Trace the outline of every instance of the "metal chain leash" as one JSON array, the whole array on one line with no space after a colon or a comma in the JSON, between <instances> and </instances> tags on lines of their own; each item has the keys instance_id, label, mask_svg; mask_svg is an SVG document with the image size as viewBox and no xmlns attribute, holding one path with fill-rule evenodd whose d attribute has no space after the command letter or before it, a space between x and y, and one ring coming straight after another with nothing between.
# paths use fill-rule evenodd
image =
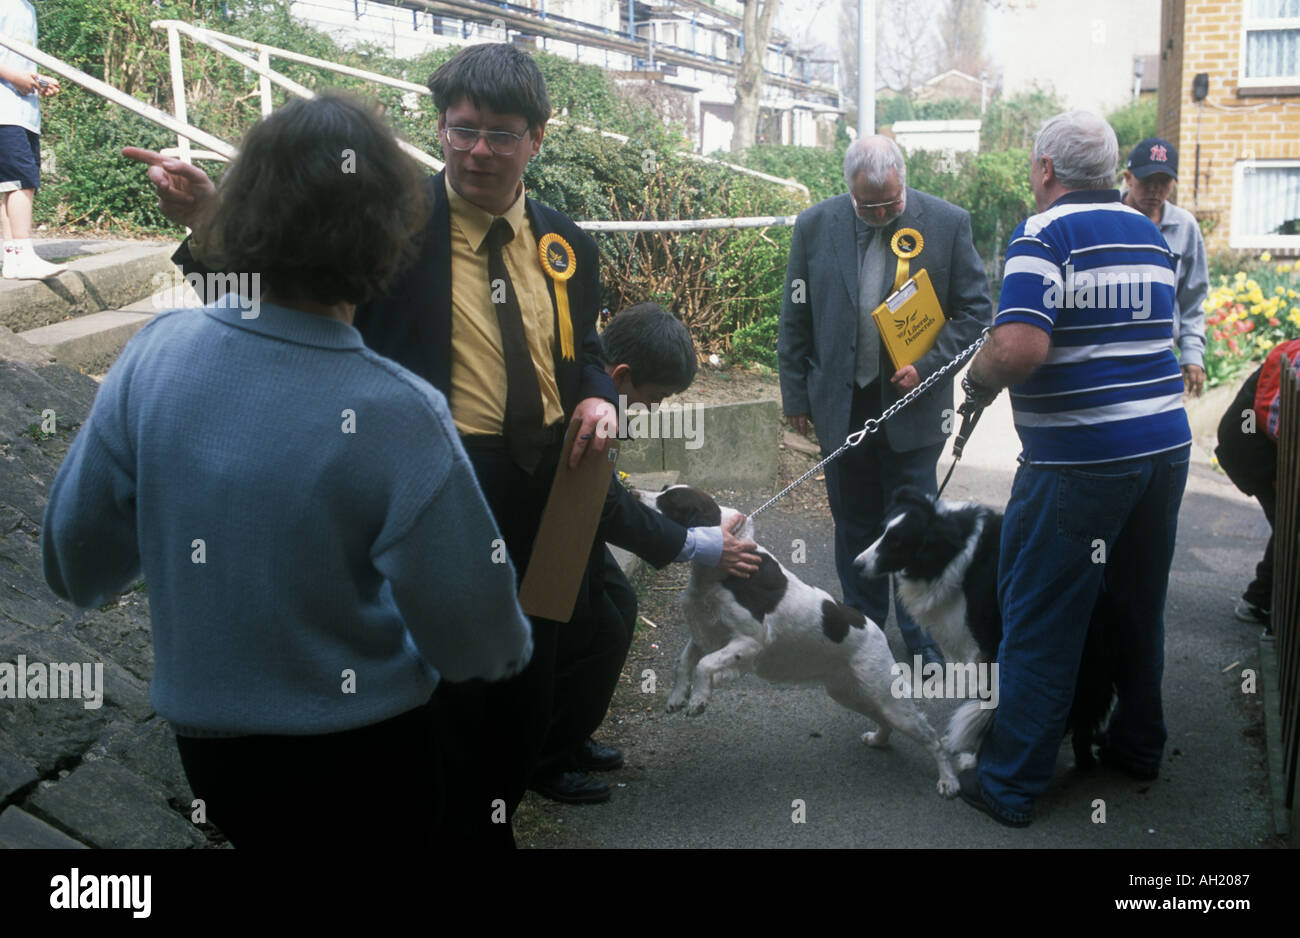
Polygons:
<instances>
[{"instance_id":1,"label":"metal chain leash","mask_svg":"<svg viewBox=\"0 0 1300 938\"><path fill-rule=\"evenodd\" d=\"M801 475L774 496L749 514L751 519L783 498L849 449L860 444L866 436L876 432L885 422L961 364L983 345L989 332L987 326L975 341L950 361L934 372L911 391L890 406L877 418L869 418L860 430L851 433L837 449Z\"/></svg>"}]
</instances>

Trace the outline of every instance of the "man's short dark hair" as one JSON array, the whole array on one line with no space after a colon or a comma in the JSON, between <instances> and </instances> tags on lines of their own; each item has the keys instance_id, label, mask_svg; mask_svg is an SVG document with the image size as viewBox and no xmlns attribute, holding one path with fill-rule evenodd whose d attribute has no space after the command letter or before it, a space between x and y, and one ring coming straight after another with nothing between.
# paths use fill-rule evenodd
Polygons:
<instances>
[{"instance_id":1,"label":"man's short dark hair","mask_svg":"<svg viewBox=\"0 0 1300 938\"><path fill-rule=\"evenodd\" d=\"M394 274L415 259L415 244L427 218L424 175L414 161L399 149L393 131L377 116L373 106L342 92L328 91L313 99L296 99L254 125L245 138L242 149L221 180L220 197L209 215L196 224L196 239L206 264L220 270L258 272L265 286L281 297L306 297L325 304L347 301L358 304L385 292Z\"/></svg>"},{"instance_id":2,"label":"man's short dark hair","mask_svg":"<svg viewBox=\"0 0 1300 938\"><path fill-rule=\"evenodd\" d=\"M465 97L476 107L486 106L499 114L521 114L527 119L529 131L544 126L551 114L551 104L543 75L532 56L507 43L477 44L459 52L435 71L428 82L437 110L442 114Z\"/></svg>"},{"instance_id":3,"label":"man's short dark hair","mask_svg":"<svg viewBox=\"0 0 1300 938\"><path fill-rule=\"evenodd\" d=\"M602 353L607 365L628 364L629 380L635 385L654 384L681 391L691 384L698 368L697 355L690 333L680 321L657 304L641 303L620 311L610 321L601 334Z\"/></svg>"}]
</instances>

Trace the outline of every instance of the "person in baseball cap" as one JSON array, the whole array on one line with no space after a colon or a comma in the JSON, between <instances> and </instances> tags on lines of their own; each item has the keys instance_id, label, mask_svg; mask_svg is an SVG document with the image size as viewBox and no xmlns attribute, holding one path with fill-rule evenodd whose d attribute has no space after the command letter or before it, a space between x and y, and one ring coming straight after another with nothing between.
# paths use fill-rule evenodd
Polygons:
<instances>
[{"instance_id":1,"label":"person in baseball cap","mask_svg":"<svg viewBox=\"0 0 1300 938\"><path fill-rule=\"evenodd\" d=\"M1163 206L1177 177L1178 155L1175 146L1160 138L1148 138L1136 145L1127 161L1124 176L1128 193L1125 198L1125 203L1141 211L1159 225Z\"/></svg>"},{"instance_id":2,"label":"person in baseball cap","mask_svg":"<svg viewBox=\"0 0 1300 938\"><path fill-rule=\"evenodd\" d=\"M1125 204L1147 216L1160 230L1171 250L1178 255L1177 296L1178 312L1174 327L1174 336L1186 389L1191 395L1200 397L1204 384L1204 303L1208 290L1208 273L1204 241L1195 216L1190 212L1168 201L1178 177L1178 152L1174 145L1162 138L1152 137L1139 142L1129 155L1124 172L1125 193L1123 199Z\"/></svg>"}]
</instances>

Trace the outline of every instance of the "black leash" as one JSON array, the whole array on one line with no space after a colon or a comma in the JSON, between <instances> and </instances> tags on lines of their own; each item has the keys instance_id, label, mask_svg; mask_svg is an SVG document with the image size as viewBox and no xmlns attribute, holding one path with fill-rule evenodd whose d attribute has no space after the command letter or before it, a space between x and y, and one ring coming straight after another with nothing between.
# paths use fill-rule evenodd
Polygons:
<instances>
[{"instance_id":1,"label":"black leash","mask_svg":"<svg viewBox=\"0 0 1300 938\"><path fill-rule=\"evenodd\" d=\"M972 381L969 370L963 378L962 385L966 398L958 411L962 416L962 424L952 446L953 460L935 497L936 502L946 487L970 437L984 410L996 397L998 391L992 391Z\"/></svg>"},{"instance_id":2,"label":"black leash","mask_svg":"<svg viewBox=\"0 0 1300 938\"><path fill-rule=\"evenodd\" d=\"M969 416L963 416L961 427L953 443L953 460L935 496L936 500L941 496L955 468L963 453L964 447L979 420L984 408L981 406Z\"/></svg>"}]
</instances>

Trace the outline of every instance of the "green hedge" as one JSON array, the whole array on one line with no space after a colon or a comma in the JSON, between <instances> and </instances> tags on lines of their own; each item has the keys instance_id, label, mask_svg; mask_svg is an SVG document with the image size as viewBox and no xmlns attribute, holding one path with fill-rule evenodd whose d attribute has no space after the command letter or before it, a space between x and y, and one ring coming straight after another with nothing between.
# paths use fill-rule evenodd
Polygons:
<instances>
[{"instance_id":1,"label":"green hedge","mask_svg":"<svg viewBox=\"0 0 1300 938\"><path fill-rule=\"evenodd\" d=\"M783 178L791 178L807 186L813 203L841 194L845 191L843 176L843 155L848 142L831 150L803 147L776 145L764 145L753 147L739 154L732 154L729 158L753 169Z\"/></svg>"}]
</instances>

